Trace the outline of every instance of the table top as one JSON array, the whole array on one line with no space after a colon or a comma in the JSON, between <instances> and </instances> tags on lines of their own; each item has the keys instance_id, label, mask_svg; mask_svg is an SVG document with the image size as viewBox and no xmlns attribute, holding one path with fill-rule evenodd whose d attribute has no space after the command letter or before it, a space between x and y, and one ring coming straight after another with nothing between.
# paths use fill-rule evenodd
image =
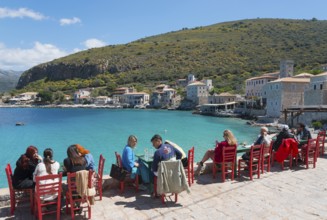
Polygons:
<instances>
[{"instance_id":1,"label":"table top","mask_svg":"<svg viewBox=\"0 0 327 220\"><path fill-rule=\"evenodd\" d=\"M153 161L153 156L149 156L149 158L147 158L147 161L144 154L136 154L136 158L137 157L143 161L147 163L152 163Z\"/></svg>"}]
</instances>

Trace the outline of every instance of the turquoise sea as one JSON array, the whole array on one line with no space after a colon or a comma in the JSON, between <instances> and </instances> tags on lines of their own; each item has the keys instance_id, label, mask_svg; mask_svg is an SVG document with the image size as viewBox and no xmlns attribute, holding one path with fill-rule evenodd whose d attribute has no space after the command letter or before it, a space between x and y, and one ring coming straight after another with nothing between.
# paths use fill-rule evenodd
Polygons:
<instances>
[{"instance_id":1,"label":"turquoise sea","mask_svg":"<svg viewBox=\"0 0 327 220\"><path fill-rule=\"evenodd\" d=\"M239 143L245 142L250 143L254 140L260 129L246 125L245 121L240 119L211 117L195 115L188 111L146 110L122 109L95 109L61 108L0 108L0 165L2 172L0 172L0 187L7 187L7 182L5 174L5 165L9 162L14 170L16 161L29 145L35 145L39 150L39 154L42 155L45 148L51 147L54 151L54 159L61 163L66 156L66 151L68 146L72 144L78 143L90 150L95 159L96 164L101 153L105 156L106 160L105 169L105 174L108 175L111 164L115 161L114 152L117 151L121 152L126 143L129 135L134 133L138 138L138 144L136 149L136 153L143 153L145 148L153 148L150 139L154 134L158 134L162 135L163 139L168 139L180 145L186 151L193 146L195 146L195 160L198 162L208 148L213 148L216 140L221 141L223 130L230 129L235 135ZM24 122L25 126L15 126L16 122Z\"/></svg>"}]
</instances>

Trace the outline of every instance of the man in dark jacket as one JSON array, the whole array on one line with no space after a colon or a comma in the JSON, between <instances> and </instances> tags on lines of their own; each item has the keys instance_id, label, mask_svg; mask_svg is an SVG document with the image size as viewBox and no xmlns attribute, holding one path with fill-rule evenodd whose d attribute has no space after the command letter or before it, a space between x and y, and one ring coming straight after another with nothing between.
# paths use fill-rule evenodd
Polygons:
<instances>
[{"instance_id":1,"label":"man in dark jacket","mask_svg":"<svg viewBox=\"0 0 327 220\"><path fill-rule=\"evenodd\" d=\"M283 140L284 139L290 138L294 138L295 140L295 136L289 131L289 129L288 125L282 125L280 128L282 129L280 133L276 136L276 139L274 143L273 144L273 150L276 151L277 151Z\"/></svg>"}]
</instances>

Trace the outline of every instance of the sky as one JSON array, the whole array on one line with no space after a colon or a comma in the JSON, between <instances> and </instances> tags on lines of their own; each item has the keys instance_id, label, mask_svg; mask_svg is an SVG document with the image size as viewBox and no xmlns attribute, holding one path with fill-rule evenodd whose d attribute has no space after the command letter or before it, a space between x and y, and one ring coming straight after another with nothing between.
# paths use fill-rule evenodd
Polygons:
<instances>
[{"instance_id":1,"label":"sky","mask_svg":"<svg viewBox=\"0 0 327 220\"><path fill-rule=\"evenodd\" d=\"M213 0L94 0L90 1L82 0L58 0L52 1L30 0L0 0L0 70L9 70L24 71L34 66L42 63L87 49L110 45L125 44L142 38L179 30L183 28L191 28L210 25L223 22L245 19L264 18L309 19L327 20L326 8L327 0Z\"/></svg>"}]
</instances>

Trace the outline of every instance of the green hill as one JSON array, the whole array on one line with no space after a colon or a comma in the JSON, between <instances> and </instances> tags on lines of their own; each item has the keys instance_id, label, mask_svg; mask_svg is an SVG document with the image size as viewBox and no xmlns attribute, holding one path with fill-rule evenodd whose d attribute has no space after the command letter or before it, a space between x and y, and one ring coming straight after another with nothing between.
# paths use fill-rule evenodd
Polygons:
<instances>
[{"instance_id":1,"label":"green hill","mask_svg":"<svg viewBox=\"0 0 327 220\"><path fill-rule=\"evenodd\" d=\"M92 86L107 86L109 89L116 86L128 84L137 84L150 85L163 81L172 83L179 78L184 78L187 74L192 73L198 78L212 78L214 86L220 91L242 91L244 87L244 79L267 72L279 70L279 63L281 59L291 59L295 61L295 69L296 73L305 72L317 73L321 64L327 63L327 21L309 20L263 19L245 20L221 23L204 27L198 27L191 29L184 28L182 30L145 38L127 44L108 46L84 51L43 64L36 66L23 73L16 88L34 89L35 90L48 89L52 91L74 89Z\"/></svg>"}]
</instances>

